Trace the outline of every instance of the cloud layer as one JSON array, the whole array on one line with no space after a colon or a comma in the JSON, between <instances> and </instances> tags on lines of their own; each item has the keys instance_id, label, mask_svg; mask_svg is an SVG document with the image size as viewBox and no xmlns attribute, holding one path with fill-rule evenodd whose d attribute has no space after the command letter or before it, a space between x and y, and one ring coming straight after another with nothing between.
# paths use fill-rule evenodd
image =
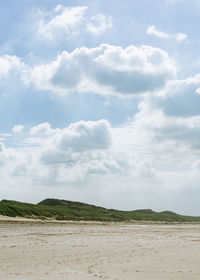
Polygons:
<instances>
[{"instance_id":1,"label":"cloud layer","mask_svg":"<svg viewBox=\"0 0 200 280\"><path fill-rule=\"evenodd\" d=\"M74 123L62 129L53 129L49 123L43 123L31 128L27 134L13 133L13 140L20 136L20 141L15 148L2 143L0 153L0 162L2 173L7 175L1 177L1 182L9 186L15 183L17 188L24 181L29 187L33 186L42 190L42 195L55 194L59 190L60 195L72 199L78 199L113 207L123 207L126 199L126 209L148 206L158 210L165 208L180 211L179 206L171 198L172 194L185 200L185 193L190 193L191 183L195 194L198 189L194 186L200 181L199 170L200 166L199 162L200 146L198 141L200 132L199 119L183 119L167 116L160 110L154 110L148 100L140 104L140 112L129 122L119 127L113 127L105 120L82 122ZM40 199L41 194L35 194L35 198ZM162 201L162 205L155 202L159 199ZM191 213L196 209L190 208ZM161 200L164 194L165 201ZM182 177L183 171L186 177Z\"/></svg>"},{"instance_id":2,"label":"cloud layer","mask_svg":"<svg viewBox=\"0 0 200 280\"><path fill-rule=\"evenodd\" d=\"M92 92L103 95L122 95L120 96L136 95L157 90L165 86L166 82L175 75L176 71L175 63L170 58L167 53L160 49L147 46L143 46L140 48L130 46L124 49L123 48L110 45L100 45L99 47L93 48L88 48L84 47L75 50L71 53L65 51L60 54L55 61L47 64L37 66L32 70L28 79L34 83L41 90L50 90L61 94L65 94L73 92Z\"/></svg>"},{"instance_id":3,"label":"cloud layer","mask_svg":"<svg viewBox=\"0 0 200 280\"><path fill-rule=\"evenodd\" d=\"M131 209L142 208L152 208L156 210L168 209L184 213L199 213L200 155L200 82L199 65L193 63L198 55L198 44L189 42L185 33L168 33L156 27L163 24L157 16L157 8L165 7L173 10L173 6L157 3L156 7L144 10L144 6L140 2L134 4L129 0L126 5L116 4L118 11L108 8L108 4L102 0L101 5L73 6L59 5L52 9L52 3L46 1L45 6L37 5L34 10L26 3L19 11L20 22L16 19L9 25L10 17L0 19L9 26L2 35L0 63L0 172L0 191L2 198L16 199L35 202L49 196L83 201L110 207ZM167 30L178 30L181 20L190 13L183 7L179 12L179 24L174 24L174 13L170 14L170 23ZM191 29L184 25L189 37L195 38L194 22L199 18L192 12L194 19L190 21ZM124 33L121 28L127 21L130 23ZM138 45L144 39L150 46ZM163 46L164 50L156 47L156 43ZM156 26L149 21L156 18ZM149 26L144 35L144 26ZM158 41L153 37L160 38L162 42Z\"/></svg>"}]
</instances>

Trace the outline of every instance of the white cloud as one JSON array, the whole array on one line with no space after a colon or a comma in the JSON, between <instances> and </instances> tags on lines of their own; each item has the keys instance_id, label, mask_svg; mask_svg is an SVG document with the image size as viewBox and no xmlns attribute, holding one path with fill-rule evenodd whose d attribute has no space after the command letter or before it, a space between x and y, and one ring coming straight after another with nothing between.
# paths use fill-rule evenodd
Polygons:
<instances>
[{"instance_id":1,"label":"white cloud","mask_svg":"<svg viewBox=\"0 0 200 280\"><path fill-rule=\"evenodd\" d=\"M5 148L4 144L1 142L0 143L0 152L2 152Z\"/></svg>"},{"instance_id":2,"label":"white cloud","mask_svg":"<svg viewBox=\"0 0 200 280\"><path fill-rule=\"evenodd\" d=\"M96 35L99 35L103 33L108 29L112 28L112 17L110 16L106 16L102 14L97 14L99 15L93 16L91 17L89 22L86 24L88 31Z\"/></svg>"},{"instance_id":3,"label":"white cloud","mask_svg":"<svg viewBox=\"0 0 200 280\"><path fill-rule=\"evenodd\" d=\"M159 31L155 26L151 26L147 28L147 34L153 35L159 38L164 39L169 39L170 37L171 36L167 33L162 31Z\"/></svg>"},{"instance_id":4,"label":"white cloud","mask_svg":"<svg viewBox=\"0 0 200 280\"><path fill-rule=\"evenodd\" d=\"M170 147L175 147L179 146L181 150L182 149L200 149L200 115L193 117L185 117L169 116L164 113L161 108L155 109L154 104L149 104L144 101L142 106L142 110L140 112L137 116L136 121L140 125L141 129L146 130L146 133L149 133L150 140L154 142L154 141L158 144L162 145L162 143L168 143Z\"/></svg>"},{"instance_id":5,"label":"white cloud","mask_svg":"<svg viewBox=\"0 0 200 280\"><path fill-rule=\"evenodd\" d=\"M113 159L109 152L112 147L112 137L110 124L105 120L82 122L73 123L64 129L52 129L48 123L44 123L30 129L29 135L23 134L19 147L15 145L15 148L5 148L2 142L0 153L0 163L9 178L27 178L32 181L38 182L42 184L64 184L74 182L74 183L85 180L91 174L99 174L113 172L120 172L123 168L120 166L121 162Z\"/></svg>"},{"instance_id":6,"label":"white cloud","mask_svg":"<svg viewBox=\"0 0 200 280\"><path fill-rule=\"evenodd\" d=\"M46 122L47 123L42 123L36 126L31 128L30 131L30 135L35 136L39 136L41 137L50 135L53 131L51 128L50 124Z\"/></svg>"},{"instance_id":7,"label":"white cloud","mask_svg":"<svg viewBox=\"0 0 200 280\"><path fill-rule=\"evenodd\" d=\"M56 141L59 148L63 151L69 149L71 149L75 151L83 151L105 149L110 147L111 143L111 138L110 127L109 123L105 120L101 120L96 122L88 121L89 122L82 121L70 125L67 129L63 130L61 134L57 137Z\"/></svg>"},{"instance_id":8,"label":"white cloud","mask_svg":"<svg viewBox=\"0 0 200 280\"><path fill-rule=\"evenodd\" d=\"M5 55L0 57L0 76L1 78L5 77L12 71L17 71L21 70L24 66L23 62L21 62L20 58L16 57L18 56Z\"/></svg>"},{"instance_id":9,"label":"white cloud","mask_svg":"<svg viewBox=\"0 0 200 280\"><path fill-rule=\"evenodd\" d=\"M164 32L158 29L153 25L147 28L147 34L156 36L157 38L164 39L169 39L174 40L178 42L181 42L186 40L187 39L187 35L183 33L179 33L171 34Z\"/></svg>"},{"instance_id":10,"label":"white cloud","mask_svg":"<svg viewBox=\"0 0 200 280\"><path fill-rule=\"evenodd\" d=\"M54 151L50 153L53 154L57 153L61 157L66 156L61 153L72 152L76 153L85 152L96 150L101 150L108 149L111 145L112 141L110 124L105 120L101 120L97 121L82 121L75 123L70 124L68 127L61 129L52 129L48 123L44 123L30 129L30 135L38 137L45 137L43 136L49 137L49 141L48 150Z\"/></svg>"},{"instance_id":11,"label":"white cloud","mask_svg":"<svg viewBox=\"0 0 200 280\"><path fill-rule=\"evenodd\" d=\"M198 150L200 151L200 101L200 97L198 92L200 87L200 75L198 74L193 77L188 78L184 80L180 80L169 82L165 89L158 94L145 99L140 105L140 111L136 117L136 123L148 132L152 140L159 144L166 143L172 146L187 150L189 149L191 155Z\"/></svg>"},{"instance_id":12,"label":"white cloud","mask_svg":"<svg viewBox=\"0 0 200 280\"><path fill-rule=\"evenodd\" d=\"M199 119L194 120L171 118L156 110L146 100L140 107L140 111L133 120L119 127L111 127L107 121L103 120L95 122L80 122L72 124L62 129L58 128L54 129L47 123L42 124L30 129L30 133L22 137L20 146L14 148L2 147L0 155L1 174L7 174L1 177L1 193L11 197L15 192L15 199L23 199L17 194L23 182L28 188L23 191L24 200L30 199L30 192L34 194L31 199L37 201L48 196L58 197L85 201L105 206L130 209L141 208L152 208L156 210L168 209L180 212L195 213L199 203L193 201L198 192L198 182L200 182L199 167L199 150L192 145L199 139L199 135L190 136L192 129L199 131ZM178 198L187 202L184 207L176 203ZM190 187L193 186L193 195L190 199L194 202L189 204ZM32 190L37 187L38 193ZM7 186L7 191L3 186Z\"/></svg>"},{"instance_id":13,"label":"white cloud","mask_svg":"<svg viewBox=\"0 0 200 280\"><path fill-rule=\"evenodd\" d=\"M14 134L15 133L18 133L23 131L24 127L23 125L15 125L12 130Z\"/></svg>"},{"instance_id":14,"label":"white cloud","mask_svg":"<svg viewBox=\"0 0 200 280\"><path fill-rule=\"evenodd\" d=\"M162 108L165 114L170 116L185 117L197 116L200 115L200 97L199 93L200 85L200 75L198 74L193 77L188 78L184 80L180 80L169 82L165 90L162 91L161 96L156 97L154 101L154 105L158 108Z\"/></svg>"},{"instance_id":15,"label":"white cloud","mask_svg":"<svg viewBox=\"0 0 200 280\"><path fill-rule=\"evenodd\" d=\"M59 35L62 37L68 35L72 36L73 35L77 35L81 32L84 32L84 29L87 29L88 32L94 35L99 35L103 33L108 29L112 27L112 16L107 16L103 14L98 14L94 16L88 16L87 13L88 7L85 6L67 7L59 5L51 11L43 11L39 10L39 16L40 20L37 26L39 35L47 39L56 39Z\"/></svg>"},{"instance_id":16,"label":"white cloud","mask_svg":"<svg viewBox=\"0 0 200 280\"><path fill-rule=\"evenodd\" d=\"M87 9L87 7L66 7L59 5L52 11L48 13L44 13L40 12L43 16L43 17L39 23L39 31L38 29L39 34L48 38L52 38L55 33L61 30L65 33L70 34L77 32L77 29L79 25L84 18L84 15Z\"/></svg>"},{"instance_id":17,"label":"white cloud","mask_svg":"<svg viewBox=\"0 0 200 280\"><path fill-rule=\"evenodd\" d=\"M48 196L58 196L69 199L82 200L111 207L134 209L139 207L161 210L167 209L191 213L199 213L200 150L200 74L184 80L172 80L176 75L176 65L166 52L160 49L147 46L137 47L131 46L124 48L105 44L93 48L82 47L71 52L66 51L59 54L57 58L47 64L37 65L32 68L25 64L16 56L5 55L0 57L0 77L8 86L13 76L35 85L37 89L52 91L62 95L79 92L86 92L95 93L106 96L111 95L125 97L142 95L144 99L139 105L139 112L128 122L118 127L112 127L107 120L91 121L80 121L63 128L52 128L49 123L43 123L31 128L27 134L22 125L15 125L10 135L2 134L0 141L0 195L22 200L33 199L39 200ZM88 13L87 7L74 7L68 8L59 4L54 10L47 12L40 11L39 34L44 39L57 39L57 36L68 37L84 32L96 35L100 35L107 30L112 27L112 17L100 14L92 16ZM181 42L187 39L187 35L183 33L170 34L159 30L154 26L150 26L146 32L161 39ZM21 185L25 186L22 194ZM15 86L14 78L11 83ZM182 205L178 204L181 199ZM110 105L107 100L106 105Z\"/></svg>"},{"instance_id":18,"label":"white cloud","mask_svg":"<svg viewBox=\"0 0 200 280\"><path fill-rule=\"evenodd\" d=\"M31 128L28 134L18 135L21 139L19 147L16 142L15 148L5 148L3 142L0 154L0 162L3 167L2 172L6 172L7 177L11 180L14 176L15 180L20 180L20 178L44 185L77 183L87 181L88 177L98 174L118 174L126 171L128 166L124 157L112 152L113 147L112 130L107 120L101 120L97 121L82 121L70 124L69 126L62 129L57 128L53 129L47 122ZM12 135L14 141L16 134Z\"/></svg>"},{"instance_id":19,"label":"white cloud","mask_svg":"<svg viewBox=\"0 0 200 280\"><path fill-rule=\"evenodd\" d=\"M198 91L200 87L200 76L198 74L193 77L188 78L184 80L180 80L169 82L165 89L154 95L148 97L140 103L139 107L140 109L139 113L135 117L135 125L140 128L140 131L144 131L151 141L156 141L156 143L167 143L171 146L194 150L200 150L200 110L199 112L200 104L200 97Z\"/></svg>"},{"instance_id":20,"label":"white cloud","mask_svg":"<svg viewBox=\"0 0 200 280\"><path fill-rule=\"evenodd\" d=\"M34 67L28 78L27 76L27 81L35 83L38 89L43 90L50 90L62 94L66 94L72 92L92 92L104 95L120 95L122 96L135 95L156 90L164 87L168 79L173 78L176 72L175 64L170 58L166 52L160 49L147 46L143 46L140 48L130 46L124 49L123 48L105 44L95 48L88 48L84 47L74 50L71 54L65 51L58 55L57 60L45 65L41 65Z\"/></svg>"}]
</instances>

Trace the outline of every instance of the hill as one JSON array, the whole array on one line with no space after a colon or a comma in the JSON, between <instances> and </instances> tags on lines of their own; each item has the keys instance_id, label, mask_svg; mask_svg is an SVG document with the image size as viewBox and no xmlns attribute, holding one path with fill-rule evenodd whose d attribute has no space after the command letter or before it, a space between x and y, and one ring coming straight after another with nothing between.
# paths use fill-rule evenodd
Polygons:
<instances>
[{"instance_id":1,"label":"hill","mask_svg":"<svg viewBox=\"0 0 200 280\"><path fill-rule=\"evenodd\" d=\"M89 221L102 221L127 222L135 220L136 221L150 221L173 222L200 222L200 217L185 216L177 214L173 212L168 211L160 212L155 212L149 209L141 210L127 211L123 211L112 209L108 209L84 203L65 200L53 199L46 199L37 204L24 203L22 202L8 200L4 200L0 201L0 215L4 215L14 217L18 216L21 217L31 218L46 219L48 218L60 220Z\"/></svg>"}]
</instances>

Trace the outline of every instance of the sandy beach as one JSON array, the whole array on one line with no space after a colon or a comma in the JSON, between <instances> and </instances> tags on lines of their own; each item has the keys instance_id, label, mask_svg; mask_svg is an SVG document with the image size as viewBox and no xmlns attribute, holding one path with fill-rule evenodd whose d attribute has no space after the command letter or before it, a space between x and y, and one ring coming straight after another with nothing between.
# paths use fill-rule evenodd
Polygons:
<instances>
[{"instance_id":1,"label":"sandy beach","mask_svg":"<svg viewBox=\"0 0 200 280\"><path fill-rule=\"evenodd\" d=\"M8 221L4 218L0 222L0 280L13 280L18 279L23 280L62 279L77 280L96 279L131 280L182 279L198 280L200 277L200 268L199 264L200 256L200 225L193 224L183 225L141 224L126 225L124 224L112 224L106 225L102 224L60 223L45 223L26 221Z\"/></svg>"}]
</instances>

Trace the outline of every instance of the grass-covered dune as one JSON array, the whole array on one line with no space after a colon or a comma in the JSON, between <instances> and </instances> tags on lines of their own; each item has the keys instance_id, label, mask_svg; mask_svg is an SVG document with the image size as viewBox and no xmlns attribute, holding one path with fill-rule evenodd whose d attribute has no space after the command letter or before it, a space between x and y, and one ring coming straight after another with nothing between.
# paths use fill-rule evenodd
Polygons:
<instances>
[{"instance_id":1,"label":"grass-covered dune","mask_svg":"<svg viewBox=\"0 0 200 280\"><path fill-rule=\"evenodd\" d=\"M122 221L126 222L135 220L136 221L151 221L174 222L200 222L200 217L196 217L179 215L175 213L169 211L159 212L155 212L149 209L145 210L123 211L105 208L78 202L69 201L65 200L53 199L46 199L37 204L33 204L20 202L15 201L5 200L0 201L0 215L4 215L14 217L18 216L21 217L31 218L46 219L48 218L60 220L91 221L111 221L118 222Z\"/></svg>"}]
</instances>

